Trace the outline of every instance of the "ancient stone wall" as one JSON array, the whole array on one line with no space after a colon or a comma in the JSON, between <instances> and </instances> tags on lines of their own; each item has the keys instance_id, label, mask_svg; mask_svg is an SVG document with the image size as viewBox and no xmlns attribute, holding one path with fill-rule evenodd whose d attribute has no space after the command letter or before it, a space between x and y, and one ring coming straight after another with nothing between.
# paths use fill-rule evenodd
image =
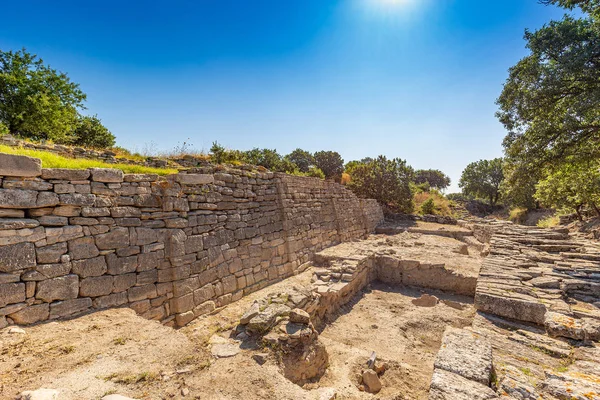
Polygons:
<instances>
[{"instance_id":1,"label":"ancient stone wall","mask_svg":"<svg viewBox=\"0 0 600 400\"><path fill-rule=\"evenodd\" d=\"M341 185L312 178L236 170L193 170L164 178L156 175L124 174L120 170L102 169L77 170L41 169L39 161L31 158L0 155L0 316L0 326L10 323L28 324L110 307L127 306L144 316L171 325L183 326L196 317L300 271L313 254L329 245L362 237L371 232L384 217L376 201L359 199Z\"/></svg>"}]
</instances>

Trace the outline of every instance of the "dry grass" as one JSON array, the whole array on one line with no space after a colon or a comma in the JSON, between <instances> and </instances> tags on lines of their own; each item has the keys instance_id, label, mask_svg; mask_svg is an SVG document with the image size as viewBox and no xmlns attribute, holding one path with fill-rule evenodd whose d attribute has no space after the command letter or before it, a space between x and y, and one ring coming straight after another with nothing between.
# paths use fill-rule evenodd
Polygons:
<instances>
[{"instance_id":1,"label":"dry grass","mask_svg":"<svg viewBox=\"0 0 600 400\"><path fill-rule=\"evenodd\" d=\"M560 223L560 219L558 215L553 215L541 219L537 222L537 226L543 228L550 228L558 226Z\"/></svg>"},{"instance_id":2,"label":"dry grass","mask_svg":"<svg viewBox=\"0 0 600 400\"><path fill-rule=\"evenodd\" d=\"M524 224L527 218L528 209L520 207L516 207L510 210L508 219L514 223L519 224Z\"/></svg>"},{"instance_id":3,"label":"dry grass","mask_svg":"<svg viewBox=\"0 0 600 400\"><path fill-rule=\"evenodd\" d=\"M437 215L448 216L452 216L452 211L450 207L450 201L438 192L432 191L428 192L419 192L414 194L413 199L414 209L419 213L422 205L430 199L432 199L434 204L434 214Z\"/></svg>"},{"instance_id":4,"label":"dry grass","mask_svg":"<svg viewBox=\"0 0 600 400\"><path fill-rule=\"evenodd\" d=\"M41 159L43 168L49 168L86 169L89 168L112 168L119 169L126 173L152 173L160 175L165 175L177 173L176 169L145 167L145 166L125 164L111 164L100 161L87 159L81 159L69 158L61 156L52 152L0 145L0 153L23 155Z\"/></svg>"}]
</instances>

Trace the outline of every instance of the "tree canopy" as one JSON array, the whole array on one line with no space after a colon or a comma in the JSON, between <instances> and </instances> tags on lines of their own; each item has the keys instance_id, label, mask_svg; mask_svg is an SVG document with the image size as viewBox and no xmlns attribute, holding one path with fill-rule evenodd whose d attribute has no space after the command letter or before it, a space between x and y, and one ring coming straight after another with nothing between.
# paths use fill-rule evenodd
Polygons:
<instances>
[{"instance_id":1,"label":"tree canopy","mask_svg":"<svg viewBox=\"0 0 600 400\"><path fill-rule=\"evenodd\" d=\"M566 16L560 21L552 21L534 33L526 30L527 47L531 53L510 69L508 79L498 100L500 110L497 115L509 132L504 141L507 156L525 159L529 163L538 165L562 160L570 155L597 157L600 153L600 25L591 18L579 19Z\"/></svg>"},{"instance_id":2,"label":"tree canopy","mask_svg":"<svg viewBox=\"0 0 600 400\"><path fill-rule=\"evenodd\" d=\"M319 151L314 154L315 165L324 173L327 179L333 179L339 181L344 170L344 161L339 153L332 151Z\"/></svg>"},{"instance_id":3,"label":"tree canopy","mask_svg":"<svg viewBox=\"0 0 600 400\"><path fill-rule=\"evenodd\" d=\"M503 178L503 172L502 165L503 161L500 157L492 160L482 160L468 164L461 176L459 184L464 194L470 195L488 200L491 205L495 205L498 201L500 196L500 188Z\"/></svg>"},{"instance_id":4,"label":"tree canopy","mask_svg":"<svg viewBox=\"0 0 600 400\"><path fill-rule=\"evenodd\" d=\"M50 139L61 142L67 142L76 124L79 109L83 109L83 103L86 97L77 84L72 82L66 74L55 70L44 64L42 59L23 50L15 51L0 51L0 121L4 122L11 133L35 139Z\"/></svg>"},{"instance_id":5,"label":"tree canopy","mask_svg":"<svg viewBox=\"0 0 600 400\"><path fill-rule=\"evenodd\" d=\"M384 204L392 206L405 213L411 212L413 208L412 195L410 184L413 178L413 169L407 165L406 161L398 158L389 160L384 156L381 156L369 162L359 163L354 165L352 171L352 179L349 186L352 190L361 196L375 199Z\"/></svg>"},{"instance_id":6,"label":"tree canopy","mask_svg":"<svg viewBox=\"0 0 600 400\"><path fill-rule=\"evenodd\" d=\"M75 145L96 148L105 148L115 146L115 136L104 126L96 115L92 116L83 116L79 115L77 120L75 128L73 132L73 138L70 142Z\"/></svg>"},{"instance_id":7,"label":"tree canopy","mask_svg":"<svg viewBox=\"0 0 600 400\"><path fill-rule=\"evenodd\" d=\"M310 152L297 148L285 157L297 166L299 170L304 173L308 173L311 167L315 165L315 161L314 157Z\"/></svg>"},{"instance_id":8,"label":"tree canopy","mask_svg":"<svg viewBox=\"0 0 600 400\"><path fill-rule=\"evenodd\" d=\"M450 185L451 181L450 178L441 171L436 169L428 169L426 170L419 170L415 171L414 177L414 182L418 184L428 184L432 188L440 190L446 189Z\"/></svg>"}]
</instances>

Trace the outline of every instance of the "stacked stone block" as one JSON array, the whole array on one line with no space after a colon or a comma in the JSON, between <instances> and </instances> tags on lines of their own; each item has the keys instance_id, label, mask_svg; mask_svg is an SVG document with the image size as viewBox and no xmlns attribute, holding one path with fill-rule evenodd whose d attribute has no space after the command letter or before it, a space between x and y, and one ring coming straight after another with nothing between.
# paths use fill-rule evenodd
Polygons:
<instances>
[{"instance_id":1,"label":"stacked stone block","mask_svg":"<svg viewBox=\"0 0 600 400\"><path fill-rule=\"evenodd\" d=\"M110 307L128 306L146 318L159 320L166 324L181 326L199 316L299 271L315 252L335 243L362 237L371 232L384 216L376 202L358 199L341 185L316 179L270 173L220 169L194 170L166 177L148 174L123 174L121 170L105 169L74 170L60 169L41 169L39 161L25 157L6 159L0 154L0 326L10 323L28 324Z\"/></svg>"}]
</instances>

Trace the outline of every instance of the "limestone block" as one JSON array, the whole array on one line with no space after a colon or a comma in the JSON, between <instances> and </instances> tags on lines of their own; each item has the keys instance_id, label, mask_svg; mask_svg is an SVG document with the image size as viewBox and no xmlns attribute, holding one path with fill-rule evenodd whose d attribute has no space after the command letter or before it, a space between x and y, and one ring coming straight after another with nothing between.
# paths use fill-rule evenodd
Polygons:
<instances>
[{"instance_id":1,"label":"limestone block","mask_svg":"<svg viewBox=\"0 0 600 400\"><path fill-rule=\"evenodd\" d=\"M39 192L31 190L9 189L0 189L0 208L36 208L36 205L38 193Z\"/></svg>"},{"instance_id":2,"label":"limestone block","mask_svg":"<svg viewBox=\"0 0 600 400\"><path fill-rule=\"evenodd\" d=\"M42 178L48 180L57 180L74 181L78 181L87 180L91 174L89 170L63 169L42 169L41 174Z\"/></svg>"},{"instance_id":3,"label":"limestone block","mask_svg":"<svg viewBox=\"0 0 600 400\"><path fill-rule=\"evenodd\" d=\"M113 249L117 249L122 248L129 247L129 229L122 227L115 227L110 232L103 234L97 235L95 238L97 247L102 250Z\"/></svg>"},{"instance_id":4,"label":"limestone block","mask_svg":"<svg viewBox=\"0 0 600 400\"><path fill-rule=\"evenodd\" d=\"M52 245L41 247L36 250L37 262L41 264L50 264L57 263L61 260L61 256L67 252L67 244L63 242Z\"/></svg>"},{"instance_id":5,"label":"limestone block","mask_svg":"<svg viewBox=\"0 0 600 400\"><path fill-rule=\"evenodd\" d=\"M96 245L93 237L83 237L68 241L69 253L72 260L78 260L91 258L99 256L99 251Z\"/></svg>"},{"instance_id":6,"label":"limestone block","mask_svg":"<svg viewBox=\"0 0 600 400\"><path fill-rule=\"evenodd\" d=\"M157 297L156 286L153 284L143 286L133 287L128 290L128 298L130 302L133 302Z\"/></svg>"},{"instance_id":7,"label":"limestone block","mask_svg":"<svg viewBox=\"0 0 600 400\"><path fill-rule=\"evenodd\" d=\"M43 226L64 226L68 224L68 219L65 217L61 216L47 215L48 216L43 216L38 219L39 223Z\"/></svg>"},{"instance_id":8,"label":"limestone block","mask_svg":"<svg viewBox=\"0 0 600 400\"><path fill-rule=\"evenodd\" d=\"M63 205L78 206L82 206L80 207L86 206L90 207L94 205L96 197L95 195L91 194L71 193L66 194L62 194L58 195L60 204Z\"/></svg>"},{"instance_id":9,"label":"limestone block","mask_svg":"<svg viewBox=\"0 0 600 400\"><path fill-rule=\"evenodd\" d=\"M0 272L8 272L8 273L34 267L36 264L36 260L35 247L33 243L19 243L12 245L4 245L0 246Z\"/></svg>"},{"instance_id":10,"label":"limestone block","mask_svg":"<svg viewBox=\"0 0 600 400\"><path fill-rule=\"evenodd\" d=\"M26 156L0 153L0 175L3 176L26 177L36 177L42 175L41 164L41 160L39 159Z\"/></svg>"},{"instance_id":11,"label":"limestone block","mask_svg":"<svg viewBox=\"0 0 600 400\"><path fill-rule=\"evenodd\" d=\"M28 324L32 324L41 321L47 320L49 316L49 305L48 303L41 304L29 306L16 312L12 314L8 315L16 324L24 325Z\"/></svg>"},{"instance_id":12,"label":"limestone block","mask_svg":"<svg viewBox=\"0 0 600 400\"><path fill-rule=\"evenodd\" d=\"M441 346L434 363L435 368L442 369L459 375L463 377L480 383L489 386L492 373L492 348L490 343L483 337L471 331L448 327L444 333Z\"/></svg>"},{"instance_id":13,"label":"limestone block","mask_svg":"<svg viewBox=\"0 0 600 400\"><path fill-rule=\"evenodd\" d=\"M107 264L104 256L93 257L95 258L72 261L72 272L78 275L82 278L94 276L99 276L105 274L107 271Z\"/></svg>"},{"instance_id":14,"label":"limestone block","mask_svg":"<svg viewBox=\"0 0 600 400\"><path fill-rule=\"evenodd\" d=\"M8 304L19 303L25 301L26 296L25 285L24 283L5 283L0 285L0 307L4 307Z\"/></svg>"},{"instance_id":15,"label":"limestone block","mask_svg":"<svg viewBox=\"0 0 600 400\"><path fill-rule=\"evenodd\" d=\"M108 183L118 183L123 182L124 175L123 171L117 169L101 168L90 168L91 176L92 181Z\"/></svg>"},{"instance_id":16,"label":"limestone block","mask_svg":"<svg viewBox=\"0 0 600 400\"><path fill-rule=\"evenodd\" d=\"M477 382L469 380L459 375L440 369L435 369L433 375L430 386L429 396L429 400L488 400L499 399L499 397L492 389Z\"/></svg>"},{"instance_id":17,"label":"limestone block","mask_svg":"<svg viewBox=\"0 0 600 400\"><path fill-rule=\"evenodd\" d=\"M107 295L113 292L113 285L114 277L109 275L104 276L90 277L81 280L80 287L79 295L82 297L97 297Z\"/></svg>"},{"instance_id":18,"label":"limestone block","mask_svg":"<svg viewBox=\"0 0 600 400\"><path fill-rule=\"evenodd\" d=\"M114 254L108 254L106 257L108 267L107 272L112 275L118 275L130 273L135 272L138 266L138 256L134 255L135 256L123 257L118 257Z\"/></svg>"},{"instance_id":19,"label":"limestone block","mask_svg":"<svg viewBox=\"0 0 600 400\"><path fill-rule=\"evenodd\" d=\"M61 301L50 304L50 313L49 318L52 319L65 317L87 311L89 309L92 307L92 300L89 298L78 298L62 301Z\"/></svg>"},{"instance_id":20,"label":"limestone block","mask_svg":"<svg viewBox=\"0 0 600 400\"><path fill-rule=\"evenodd\" d=\"M167 178L173 178L175 181L185 185L198 185L209 184L214 182L214 176L207 174L177 174L175 175L171 175Z\"/></svg>"},{"instance_id":21,"label":"limestone block","mask_svg":"<svg viewBox=\"0 0 600 400\"><path fill-rule=\"evenodd\" d=\"M37 289L36 298L40 299L46 302L51 302L55 300L64 300L77 298L79 291L79 279L77 275L68 275L66 276L54 278L38 282Z\"/></svg>"},{"instance_id":22,"label":"limestone block","mask_svg":"<svg viewBox=\"0 0 600 400\"><path fill-rule=\"evenodd\" d=\"M130 274L118 275L114 277L113 292L117 293L126 291L135 285L137 281L137 275L134 273L128 273Z\"/></svg>"},{"instance_id":23,"label":"limestone block","mask_svg":"<svg viewBox=\"0 0 600 400\"><path fill-rule=\"evenodd\" d=\"M0 230L12 230L23 229L34 228L40 225L40 224L37 220L33 219L8 218L7 218L0 218Z\"/></svg>"}]
</instances>

